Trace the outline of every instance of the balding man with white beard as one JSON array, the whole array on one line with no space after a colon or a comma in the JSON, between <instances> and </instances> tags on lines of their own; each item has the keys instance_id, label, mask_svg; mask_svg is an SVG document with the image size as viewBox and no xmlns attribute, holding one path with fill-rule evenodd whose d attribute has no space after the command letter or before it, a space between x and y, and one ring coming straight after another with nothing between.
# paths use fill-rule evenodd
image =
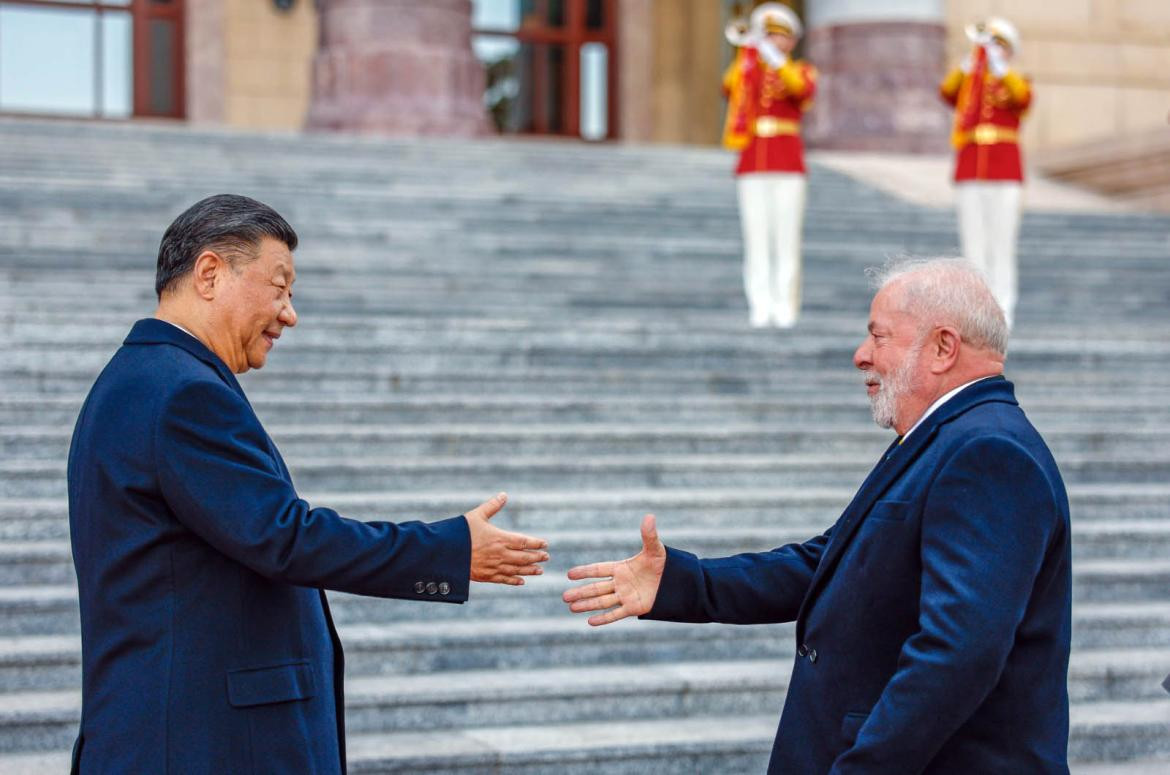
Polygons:
<instances>
[{"instance_id":1,"label":"balding man with white beard","mask_svg":"<svg viewBox=\"0 0 1170 775\"><path fill-rule=\"evenodd\" d=\"M1066 684L1071 631L1071 573L1069 507L1063 481L1048 448L1018 406L1012 385L1002 375L1009 331L1003 313L979 272L965 260L937 259L898 264L878 273L866 337L854 354L854 365L862 371L876 422L898 434L833 527L817 538L765 552L708 560L662 545L651 514L642 523L643 550L630 559L573 568L570 579L602 578L564 593L572 611L599 611L588 622L599 626L630 616L670 621L754 624L796 621L797 654L768 772L789 775L1067 773L1068 701Z\"/></svg>"}]
</instances>

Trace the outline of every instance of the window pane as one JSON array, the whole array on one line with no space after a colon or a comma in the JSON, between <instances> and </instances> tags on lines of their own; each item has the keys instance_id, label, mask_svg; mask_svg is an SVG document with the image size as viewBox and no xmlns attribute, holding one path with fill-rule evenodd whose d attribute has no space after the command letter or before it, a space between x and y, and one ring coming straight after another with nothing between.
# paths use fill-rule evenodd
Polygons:
<instances>
[{"instance_id":1,"label":"window pane","mask_svg":"<svg viewBox=\"0 0 1170 775\"><path fill-rule=\"evenodd\" d=\"M563 46L558 45L540 46L537 54L544 53L543 58L538 55L538 66L543 65L542 81L545 107L546 132L559 133L565 130L563 112L562 114L565 51Z\"/></svg>"},{"instance_id":2,"label":"window pane","mask_svg":"<svg viewBox=\"0 0 1170 775\"><path fill-rule=\"evenodd\" d=\"M68 3L72 5L80 4L85 5L117 6L126 7L131 6L132 0L38 0L38 2L51 2ZM12 0L11 4L19 3L21 0Z\"/></svg>"},{"instance_id":3,"label":"window pane","mask_svg":"<svg viewBox=\"0 0 1170 775\"><path fill-rule=\"evenodd\" d=\"M0 110L92 115L96 109L95 90L95 50L96 12L88 10L0 6Z\"/></svg>"},{"instance_id":4,"label":"window pane","mask_svg":"<svg viewBox=\"0 0 1170 775\"><path fill-rule=\"evenodd\" d=\"M604 0L588 0L586 10L586 25L588 29L595 30L601 29L605 26L604 11Z\"/></svg>"},{"instance_id":5,"label":"window pane","mask_svg":"<svg viewBox=\"0 0 1170 775\"><path fill-rule=\"evenodd\" d=\"M543 28L551 27L555 28L563 27L565 23L565 11L564 0L520 0L522 27Z\"/></svg>"},{"instance_id":6,"label":"window pane","mask_svg":"<svg viewBox=\"0 0 1170 775\"><path fill-rule=\"evenodd\" d=\"M478 35L472 37L472 48L477 58L488 68L502 61L512 62L519 50L519 43L516 38L501 36Z\"/></svg>"},{"instance_id":7,"label":"window pane","mask_svg":"<svg viewBox=\"0 0 1170 775\"><path fill-rule=\"evenodd\" d=\"M518 75L518 63L521 56L521 45L515 38L492 36L473 36L472 47L477 57L484 65L486 76L484 104L497 130L502 133L511 133L522 131L520 124L522 118L517 111L521 85Z\"/></svg>"},{"instance_id":8,"label":"window pane","mask_svg":"<svg viewBox=\"0 0 1170 775\"><path fill-rule=\"evenodd\" d=\"M152 115L171 115L175 113L175 95L173 90L174 72L174 22L166 19L152 19L149 23L149 110Z\"/></svg>"},{"instance_id":9,"label":"window pane","mask_svg":"<svg viewBox=\"0 0 1170 775\"><path fill-rule=\"evenodd\" d=\"M102 14L102 57L103 61L102 78L103 99L102 104L102 116L120 118L130 117L132 110L132 87L133 83L132 54L132 16L127 13L110 12Z\"/></svg>"},{"instance_id":10,"label":"window pane","mask_svg":"<svg viewBox=\"0 0 1170 775\"><path fill-rule=\"evenodd\" d=\"M547 21L549 26L554 27L563 27L565 23L565 5L564 0L547 0Z\"/></svg>"},{"instance_id":11,"label":"window pane","mask_svg":"<svg viewBox=\"0 0 1170 775\"><path fill-rule=\"evenodd\" d=\"M563 83L565 47L557 45L534 44L496 36L475 36L472 43L487 72L487 84L484 101L498 131L502 133L559 133L564 131L563 98Z\"/></svg>"},{"instance_id":12,"label":"window pane","mask_svg":"<svg viewBox=\"0 0 1170 775\"><path fill-rule=\"evenodd\" d=\"M473 0L472 25L473 29L512 30L518 29L520 25L520 5L519 0Z\"/></svg>"},{"instance_id":13,"label":"window pane","mask_svg":"<svg viewBox=\"0 0 1170 775\"><path fill-rule=\"evenodd\" d=\"M589 140L601 140L606 138L608 134L608 51L605 45L597 43L587 43L582 46L580 52L580 72L581 78L580 101L580 133L582 138Z\"/></svg>"}]
</instances>

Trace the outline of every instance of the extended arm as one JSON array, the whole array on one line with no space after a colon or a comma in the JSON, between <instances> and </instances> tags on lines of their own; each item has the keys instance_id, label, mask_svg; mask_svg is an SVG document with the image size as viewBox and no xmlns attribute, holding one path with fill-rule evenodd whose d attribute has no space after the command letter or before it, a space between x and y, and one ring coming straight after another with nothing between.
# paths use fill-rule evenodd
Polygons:
<instances>
[{"instance_id":1,"label":"extended arm","mask_svg":"<svg viewBox=\"0 0 1170 775\"><path fill-rule=\"evenodd\" d=\"M684 622L717 622L737 624L774 623L792 621L796 618L831 533L830 531L801 544L791 544L766 552L741 554L725 558L701 559L692 554L673 549L667 549L667 560L660 590L654 606L643 618Z\"/></svg>"},{"instance_id":2,"label":"extended arm","mask_svg":"<svg viewBox=\"0 0 1170 775\"><path fill-rule=\"evenodd\" d=\"M299 496L275 465L266 434L247 402L223 383L196 381L183 386L162 406L154 444L161 489L178 521L219 551L263 576L294 584L383 597L439 599L418 594L414 586L419 579L448 583L451 591L441 599L452 602L465 601L474 565L470 518L485 519L476 513L432 523L362 522L344 518L329 508L313 508ZM493 514L504 502L500 499L485 505ZM529 556L518 551L515 558Z\"/></svg>"},{"instance_id":3,"label":"extended arm","mask_svg":"<svg viewBox=\"0 0 1170 775\"><path fill-rule=\"evenodd\" d=\"M563 597L574 612L606 610L588 620L593 625L607 624L629 616L684 622L764 623L790 621L796 617L831 531L803 544L794 544L760 554L744 554L721 559L701 560L688 553L666 548L658 537L653 516L647 515L642 524L643 549L639 554L624 561L599 563L570 569L569 578L575 580L598 578L602 580L568 590Z\"/></svg>"}]
</instances>

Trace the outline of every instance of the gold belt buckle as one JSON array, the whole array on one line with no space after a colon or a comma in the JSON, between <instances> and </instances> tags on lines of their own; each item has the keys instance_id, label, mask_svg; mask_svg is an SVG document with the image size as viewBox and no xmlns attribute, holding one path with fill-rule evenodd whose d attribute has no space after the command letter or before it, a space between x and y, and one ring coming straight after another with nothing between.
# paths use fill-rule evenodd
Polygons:
<instances>
[{"instance_id":1,"label":"gold belt buckle","mask_svg":"<svg viewBox=\"0 0 1170 775\"><path fill-rule=\"evenodd\" d=\"M973 139L976 145L989 145L1004 142L1010 142L1014 140L1015 131L992 124L980 124L975 127L973 134Z\"/></svg>"},{"instance_id":2,"label":"gold belt buckle","mask_svg":"<svg viewBox=\"0 0 1170 775\"><path fill-rule=\"evenodd\" d=\"M793 121L772 116L762 116L755 120L754 130L757 137L768 138L783 135L794 135L798 133L798 125Z\"/></svg>"}]
</instances>

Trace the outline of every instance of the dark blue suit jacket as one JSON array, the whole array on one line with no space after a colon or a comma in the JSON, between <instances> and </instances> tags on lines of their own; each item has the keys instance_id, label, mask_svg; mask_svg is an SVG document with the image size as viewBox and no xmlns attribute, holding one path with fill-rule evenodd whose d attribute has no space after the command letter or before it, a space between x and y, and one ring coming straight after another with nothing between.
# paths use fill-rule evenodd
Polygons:
<instances>
[{"instance_id":1,"label":"dark blue suit jacket","mask_svg":"<svg viewBox=\"0 0 1170 775\"><path fill-rule=\"evenodd\" d=\"M68 473L71 539L80 595L83 667L83 712L75 762L83 773L332 773L345 770L341 649L322 588L392 598L464 602L469 587L470 545L466 521L461 517L430 524L353 521L299 499L280 456L227 365L198 341L167 322L140 320L97 380L81 411L71 445Z\"/></svg>"},{"instance_id":2,"label":"dark blue suit jacket","mask_svg":"<svg viewBox=\"0 0 1170 775\"><path fill-rule=\"evenodd\" d=\"M764 623L796 620L798 652L768 771L801 775L889 774L1067 773L1068 701L1066 682L1071 630L1071 574L1069 508L1060 473L1047 447L1018 406L1010 382L995 377L967 387L928 417L902 445L892 445L832 529L804 544L781 547L770 552L707 560L671 548L655 606L646 618L693 622Z\"/></svg>"}]
</instances>

